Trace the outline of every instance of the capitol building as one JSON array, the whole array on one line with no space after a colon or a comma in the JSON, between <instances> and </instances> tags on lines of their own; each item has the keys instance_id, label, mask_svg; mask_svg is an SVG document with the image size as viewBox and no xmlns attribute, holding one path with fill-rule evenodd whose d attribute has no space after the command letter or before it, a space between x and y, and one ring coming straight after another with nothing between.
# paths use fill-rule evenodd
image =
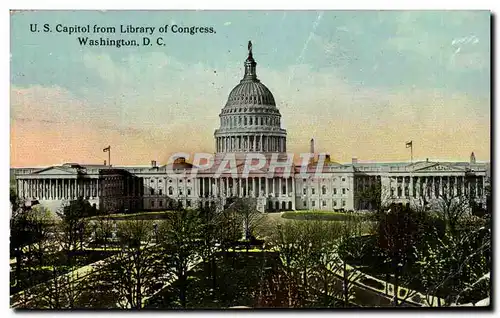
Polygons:
<instances>
[{"instance_id":1,"label":"capitol building","mask_svg":"<svg viewBox=\"0 0 500 318\"><path fill-rule=\"evenodd\" d=\"M281 127L281 115L272 92L257 78L256 65L250 44L248 56L245 61L243 78L230 92L226 103L219 114L220 122L214 133L215 154L210 167L202 169L187 158L177 158L167 165L157 165L156 160L145 166L127 166L68 163L42 168L12 168L11 172L15 177L18 196L26 203L39 204L53 211L70 201L82 197L105 213L141 211L167 210L179 202L186 208L216 205L233 197L254 198L260 211L317 210L359 211L373 209L373 202L364 195L369 189L377 189L382 202L404 203L426 205L444 198L463 197L484 205L486 201L486 187L489 183L490 173L489 163L477 163L474 154L464 154L469 160L462 162L436 162L431 160L396 163L362 163L355 159L348 163L332 162L328 154L315 152L313 139L310 146L311 158L297 165L287 153L287 131ZM265 161L245 173L248 154L258 154ZM234 162L232 171L221 171L228 157Z\"/></svg>"}]
</instances>

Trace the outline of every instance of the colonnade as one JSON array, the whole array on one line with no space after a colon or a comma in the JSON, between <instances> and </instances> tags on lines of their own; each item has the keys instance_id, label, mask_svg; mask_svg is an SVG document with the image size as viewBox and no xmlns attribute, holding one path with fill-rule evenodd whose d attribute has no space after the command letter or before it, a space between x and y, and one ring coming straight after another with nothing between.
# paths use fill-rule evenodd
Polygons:
<instances>
[{"instance_id":1,"label":"colonnade","mask_svg":"<svg viewBox=\"0 0 500 318\"><path fill-rule=\"evenodd\" d=\"M75 199L78 197L88 197L94 199L102 195L102 188L100 190L99 179L95 178L81 179L74 178L70 179L60 178L51 178L45 179L38 178L34 179L17 179L17 189L19 198L31 199L56 200L71 199Z\"/></svg>"},{"instance_id":2,"label":"colonnade","mask_svg":"<svg viewBox=\"0 0 500 318\"><path fill-rule=\"evenodd\" d=\"M402 176L398 177L390 177L390 182L391 196L397 198L402 198L411 197L416 198L425 197L430 199L434 198L438 198L446 195L450 197L464 195L468 196L481 197L484 195L485 177L481 176L466 177L464 176Z\"/></svg>"},{"instance_id":3,"label":"colonnade","mask_svg":"<svg viewBox=\"0 0 500 318\"><path fill-rule=\"evenodd\" d=\"M198 184L198 193L200 197L230 197L234 196L241 197L268 197L271 195L274 197L289 197L294 198L295 188L293 177L283 178L252 177L244 178L220 177L221 178L203 177L197 179Z\"/></svg>"},{"instance_id":4,"label":"colonnade","mask_svg":"<svg viewBox=\"0 0 500 318\"><path fill-rule=\"evenodd\" d=\"M253 134L243 135L239 134L234 136L216 137L216 146L217 152L234 152L238 151L247 152L253 151L270 152L286 152L286 137L282 136L271 136L260 134Z\"/></svg>"}]
</instances>

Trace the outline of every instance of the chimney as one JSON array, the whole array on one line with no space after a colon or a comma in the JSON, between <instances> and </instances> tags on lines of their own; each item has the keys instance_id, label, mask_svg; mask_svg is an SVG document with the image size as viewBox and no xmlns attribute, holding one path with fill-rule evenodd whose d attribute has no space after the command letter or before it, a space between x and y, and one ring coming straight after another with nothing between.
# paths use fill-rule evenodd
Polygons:
<instances>
[{"instance_id":1,"label":"chimney","mask_svg":"<svg viewBox=\"0 0 500 318\"><path fill-rule=\"evenodd\" d=\"M358 162L358 161L357 157L352 157L352 164L357 164Z\"/></svg>"},{"instance_id":2,"label":"chimney","mask_svg":"<svg viewBox=\"0 0 500 318\"><path fill-rule=\"evenodd\" d=\"M330 154L326 154L325 157L325 163L330 163L331 161L331 159Z\"/></svg>"},{"instance_id":3,"label":"chimney","mask_svg":"<svg viewBox=\"0 0 500 318\"><path fill-rule=\"evenodd\" d=\"M151 161L151 165L154 169L156 166L156 161L154 160Z\"/></svg>"},{"instance_id":4,"label":"chimney","mask_svg":"<svg viewBox=\"0 0 500 318\"><path fill-rule=\"evenodd\" d=\"M426 158L426 162L429 162L429 158Z\"/></svg>"},{"instance_id":5,"label":"chimney","mask_svg":"<svg viewBox=\"0 0 500 318\"><path fill-rule=\"evenodd\" d=\"M106 160L104 160L104 166L108 165L107 164Z\"/></svg>"},{"instance_id":6,"label":"chimney","mask_svg":"<svg viewBox=\"0 0 500 318\"><path fill-rule=\"evenodd\" d=\"M474 152L472 152L470 156L470 162L471 164L475 164L476 162L476 160Z\"/></svg>"}]
</instances>

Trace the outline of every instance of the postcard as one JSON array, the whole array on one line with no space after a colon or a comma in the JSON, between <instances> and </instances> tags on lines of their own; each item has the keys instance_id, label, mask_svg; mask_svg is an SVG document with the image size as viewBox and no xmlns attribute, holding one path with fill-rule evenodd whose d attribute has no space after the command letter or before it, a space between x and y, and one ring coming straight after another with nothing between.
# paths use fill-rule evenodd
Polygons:
<instances>
[{"instance_id":1,"label":"postcard","mask_svg":"<svg viewBox=\"0 0 500 318\"><path fill-rule=\"evenodd\" d=\"M483 11L85 11L11 11L10 59L10 304L13 309L97 309L138 310L316 308L456 308L490 308L491 238L491 12Z\"/></svg>"}]
</instances>

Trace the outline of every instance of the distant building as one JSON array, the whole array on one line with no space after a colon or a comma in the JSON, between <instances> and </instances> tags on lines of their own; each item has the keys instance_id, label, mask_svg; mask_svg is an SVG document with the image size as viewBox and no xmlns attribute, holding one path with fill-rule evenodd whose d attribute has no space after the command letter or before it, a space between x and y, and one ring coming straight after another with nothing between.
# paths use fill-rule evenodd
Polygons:
<instances>
[{"instance_id":1,"label":"distant building","mask_svg":"<svg viewBox=\"0 0 500 318\"><path fill-rule=\"evenodd\" d=\"M244 76L230 93L227 101L220 114L220 128L215 130L215 162L211 169L199 171L194 177L190 173L195 167L181 158L169 165L158 166L154 160L147 166L110 166L68 164L41 169L27 168L15 169L18 194L23 199L35 199L55 210L65 201L83 196L104 211L163 210L173 207L175 201L188 208L211 205L231 197L255 197L261 207L267 211L302 210L364 210L374 208L360 194L371 186L379 187L384 200L403 203L425 204L444 196L466 196L480 203L485 204L485 187L489 180L489 164L477 163L473 152L468 162L433 162L428 160L414 163L360 163L356 157L348 164L333 163L328 154L321 154L303 165L293 165L289 177L280 169L270 174L270 167L272 159L282 163L287 161L286 129L281 128L281 115L271 91L257 78L255 61L251 49L246 60ZM243 178L242 171L247 153L260 153L267 159L263 167ZM237 164L238 178L229 173L217 176L216 172L227 154L233 154ZM314 140L310 140L311 153L315 152Z\"/></svg>"}]
</instances>

